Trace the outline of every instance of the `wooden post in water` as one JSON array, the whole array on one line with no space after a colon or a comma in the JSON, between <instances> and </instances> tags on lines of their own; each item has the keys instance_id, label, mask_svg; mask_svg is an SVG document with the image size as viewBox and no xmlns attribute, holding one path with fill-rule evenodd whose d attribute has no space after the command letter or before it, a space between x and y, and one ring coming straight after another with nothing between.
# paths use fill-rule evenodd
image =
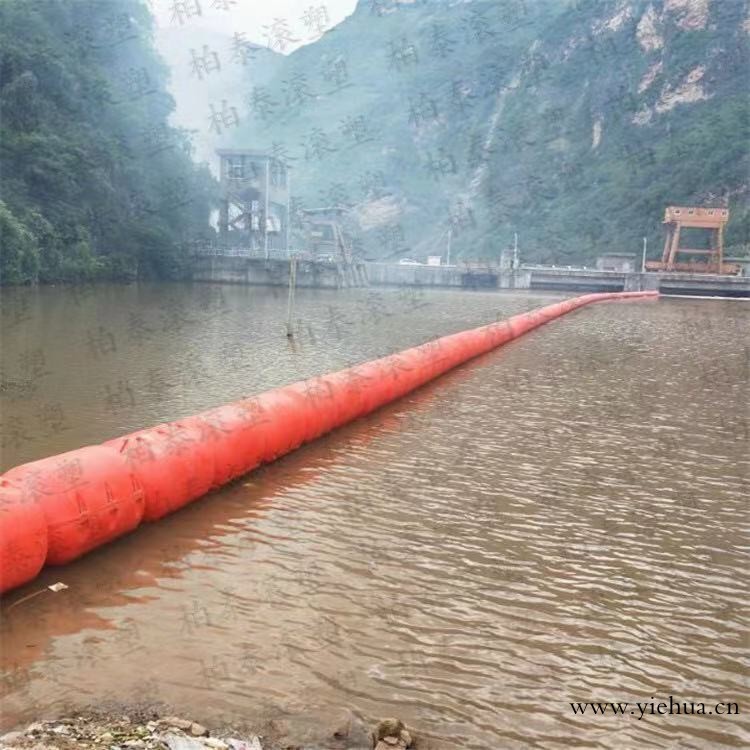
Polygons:
<instances>
[{"instance_id":1,"label":"wooden post in water","mask_svg":"<svg viewBox=\"0 0 750 750\"><path fill-rule=\"evenodd\" d=\"M263 230L264 236L263 240L264 244L264 254L265 260L269 260L270 256L268 243L269 223L269 212L270 208L269 191L269 187L270 181L269 177L270 167L270 159L266 158L265 165L265 194L264 215Z\"/></svg>"},{"instance_id":2,"label":"wooden post in water","mask_svg":"<svg viewBox=\"0 0 750 750\"><path fill-rule=\"evenodd\" d=\"M285 230L285 242L287 255L291 255L290 242L291 205L291 184L290 186L291 177L288 166L284 166L285 171L287 195Z\"/></svg>"},{"instance_id":3,"label":"wooden post in water","mask_svg":"<svg viewBox=\"0 0 750 750\"><path fill-rule=\"evenodd\" d=\"M295 254L290 257L289 285L287 318L286 327L286 334L287 338L293 338L293 324L294 308L296 284L297 258Z\"/></svg>"}]
</instances>

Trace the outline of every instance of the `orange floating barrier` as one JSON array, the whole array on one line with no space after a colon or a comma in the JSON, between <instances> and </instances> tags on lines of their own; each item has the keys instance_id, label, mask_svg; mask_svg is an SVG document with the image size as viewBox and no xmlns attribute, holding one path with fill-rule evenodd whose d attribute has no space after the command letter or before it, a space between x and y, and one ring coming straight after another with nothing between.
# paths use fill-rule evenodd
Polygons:
<instances>
[{"instance_id":1,"label":"orange floating barrier","mask_svg":"<svg viewBox=\"0 0 750 750\"><path fill-rule=\"evenodd\" d=\"M214 468L212 486L218 487L256 468L262 462L266 446L265 424L269 419L257 398L243 400L210 409L184 421L194 423L201 433L201 440L209 445L213 454L212 461Z\"/></svg>"},{"instance_id":2,"label":"orange floating barrier","mask_svg":"<svg viewBox=\"0 0 750 750\"><path fill-rule=\"evenodd\" d=\"M10 506L11 511L20 514L22 508L25 523L33 520L27 505L36 505L45 519L47 531L47 547L46 562L50 564L65 563L137 527L143 518L144 506L143 489L121 456L106 446L90 446L25 464L11 470L1 477L22 492L24 504Z\"/></svg>"},{"instance_id":3,"label":"orange floating barrier","mask_svg":"<svg viewBox=\"0 0 750 750\"><path fill-rule=\"evenodd\" d=\"M154 521L264 463L269 462L342 425L367 414L465 362L584 305L597 301L659 297L657 292L591 294L559 302L482 327L445 336L403 351L333 373L319 376L212 409L181 420L146 429L105 442L16 467L0 477L0 593L32 580L45 564L63 564L137 527L142 520Z\"/></svg>"},{"instance_id":4,"label":"orange floating barrier","mask_svg":"<svg viewBox=\"0 0 750 750\"><path fill-rule=\"evenodd\" d=\"M206 439L195 419L191 418L139 431L104 443L105 447L115 454L142 488L144 495L143 519L149 521L156 520L205 494L214 487L214 455L210 441Z\"/></svg>"},{"instance_id":5,"label":"orange floating barrier","mask_svg":"<svg viewBox=\"0 0 750 750\"><path fill-rule=\"evenodd\" d=\"M265 442L262 458L263 463L270 462L299 447L302 443L308 427L309 418L307 405L303 396L300 393L290 390L288 386L270 390L258 396L258 401L267 417L264 430Z\"/></svg>"},{"instance_id":6,"label":"orange floating barrier","mask_svg":"<svg viewBox=\"0 0 750 750\"><path fill-rule=\"evenodd\" d=\"M0 479L0 591L10 590L36 577L44 565L47 558L48 545L47 534L47 522L41 509L34 500L29 501L21 490L6 479Z\"/></svg>"}]
</instances>

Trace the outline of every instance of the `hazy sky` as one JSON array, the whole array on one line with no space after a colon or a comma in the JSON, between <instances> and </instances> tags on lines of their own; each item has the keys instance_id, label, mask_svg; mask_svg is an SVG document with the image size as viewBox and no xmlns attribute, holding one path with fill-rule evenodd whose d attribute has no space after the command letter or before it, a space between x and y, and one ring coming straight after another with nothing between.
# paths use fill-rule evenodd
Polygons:
<instances>
[{"instance_id":1,"label":"hazy sky","mask_svg":"<svg viewBox=\"0 0 750 750\"><path fill-rule=\"evenodd\" d=\"M324 31L336 25L354 10L358 0L147 0L160 27L190 27L195 30L206 29L231 35L237 32L244 33L246 40L269 46L277 52L288 53L300 46L318 39Z\"/></svg>"}]
</instances>

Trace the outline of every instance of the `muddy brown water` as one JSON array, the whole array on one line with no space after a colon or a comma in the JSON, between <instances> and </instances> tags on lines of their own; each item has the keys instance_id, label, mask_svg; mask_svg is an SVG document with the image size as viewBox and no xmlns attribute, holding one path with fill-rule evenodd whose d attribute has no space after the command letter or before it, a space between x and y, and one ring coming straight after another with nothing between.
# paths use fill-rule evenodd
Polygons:
<instances>
[{"instance_id":1,"label":"muddy brown water","mask_svg":"<svg viewBox=\"0 0 750 750\"><path fill-rule=\"evenodd\" d=\"M271 717L349 707L368 722L394 713L432 739L436 748L738 748L750 745L747 671L748 371L750 367L750 305L741 301L663 299L657 302L598 304L575 312L457 370L412 395L66 567L46 570L38 580L6 596L1 628L4 729L106 699L164 700L209 723L236 717ZM285 291L212 285L141 285L4 291L2 297L2 468L127 432L548 303L553 295L354 290L299 292L295 341L284 339ZM739 702L740 715L573 716L571 701L670 701ZM58 580L70 588L19 601Z\"/></svg>"}]
</instances>

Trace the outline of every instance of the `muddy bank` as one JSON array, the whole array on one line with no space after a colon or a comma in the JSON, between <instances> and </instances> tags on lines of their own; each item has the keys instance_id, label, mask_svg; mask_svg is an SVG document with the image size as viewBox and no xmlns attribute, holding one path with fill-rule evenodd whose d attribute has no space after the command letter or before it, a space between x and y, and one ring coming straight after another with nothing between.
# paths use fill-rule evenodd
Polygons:
<instances>
[{"instance_id":1,"label":"muddy bank","mask_svg":"<svg viewBox=\"0 0 750 750\"><path fill-rule=\"evenodd\" d=\"M148 707L130 705L91 709L55 719L38 721L0 737L0 750L196 750L373 750L430 750L430 743L417 741L416 734L396 719L386 719L371 728L348 709L335 710L313 717L293 717L266 721L256 726L239 724L209 727L188 717L181 716L166 706Z\"/></svg>"}]
</instances>

